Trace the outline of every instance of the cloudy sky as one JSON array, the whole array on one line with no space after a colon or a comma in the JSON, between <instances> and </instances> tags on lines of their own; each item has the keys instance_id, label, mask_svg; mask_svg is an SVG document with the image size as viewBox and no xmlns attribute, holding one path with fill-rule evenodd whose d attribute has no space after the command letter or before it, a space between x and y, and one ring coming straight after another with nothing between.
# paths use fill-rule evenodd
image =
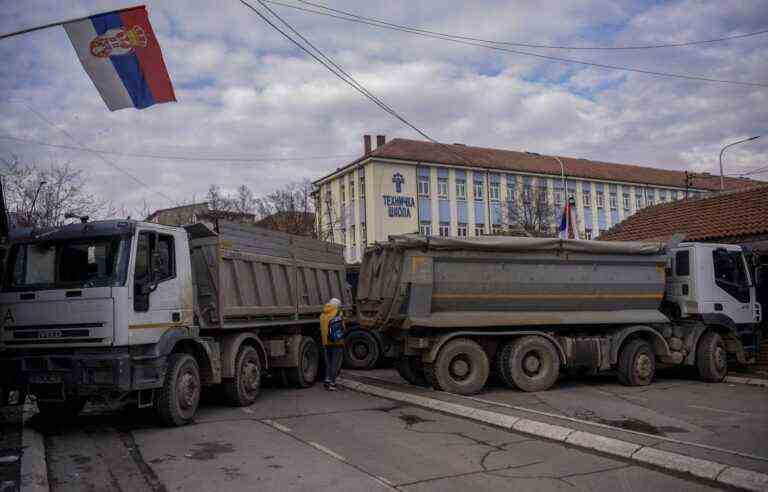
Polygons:
<instances>
[{"instance_id":1,"label":"cloudy sky","mask_svg":"<svg viewBox=\"0 0 768 492\"><path fill-rule=\"evenodd\" d=\"M147 3L179 103L109 112L83 70L62 28L54 28L0 41L0 156L17 155L34 162L69 161L87 171L91 189L121 205L138 208L146 200L154 209L202 197L211 182L230 190L245 182L259 194L299 179L318 177L361 154L364 133L411 138L420 137L347 86L297 49L236 0L160 0ZM768 88L674 79L555 62L370 27L271 4L275 10L373 92L436 140L678 169L716 172L719 149L726 143L768 131ZM766 0L669 1L551 0L520 1L398 0L383 2L317 0L328 6L423 29L499 41L578 46L614 46L688 42L768 29ZM575 51L519 48L528 52L649 70L768 84L768 34L692 47L630 51ZM0 33L133 5L127 1L1 0ZM727 151L726 172L744 172L768 165L768 136ZM188 161L94 154L10 140L7 136L59 145L80 145L117 152L216 159ZM149 186L141 186L114 168L126 170ZM225 162L224 158L259 159L252 162ZM299 0L281 0L299 6Z\"/></svg>"}]
</instances>

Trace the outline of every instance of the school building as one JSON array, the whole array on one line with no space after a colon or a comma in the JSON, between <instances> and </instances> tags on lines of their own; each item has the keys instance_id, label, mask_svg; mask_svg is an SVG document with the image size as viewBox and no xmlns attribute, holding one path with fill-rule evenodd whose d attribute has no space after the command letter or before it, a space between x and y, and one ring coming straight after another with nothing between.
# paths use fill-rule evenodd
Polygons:
<instances>
[{"instance_id":1,"label":"school building","mask_svg":"<svg viewBox=\"0 0 768 492\"><path fill-rule=\"evenodd\" d=\"M495 234L523 226L543 234L555 234L564 203L571 196L575 201L578 232L581 239L592 239L641 209L655 204L699 196L720 189L720 177L705 173L692 173L558 156L396 138L386 143L385 136L377 136L375 149L370 136L365 135L362 156L315 181L316 218L319 237L344 246L348 263L359 262L366 245L379 241L387 241L390 235L406 233L460 237ZM747 179L725 178L725 189L738 189L753 186L755 182Z\"/></svg>"}]
</instances>

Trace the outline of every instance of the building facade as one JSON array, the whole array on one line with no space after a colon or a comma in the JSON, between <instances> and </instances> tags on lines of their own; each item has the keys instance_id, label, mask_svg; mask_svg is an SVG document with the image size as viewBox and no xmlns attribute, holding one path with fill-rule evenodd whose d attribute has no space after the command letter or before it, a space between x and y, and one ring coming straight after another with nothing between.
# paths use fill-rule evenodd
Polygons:
<instances>
[{"instance_id":1,"label":"building facade","mask_svg":"<svg viewBox=\"0 0 768 492\"><path fill-rule=\"evenodd\" d=\"M316 217L320 238L345 245L346 258L351 264L360 261L365 247L374 242L388 240L390 235L408 233L460 237L501 234L521 225L542 235L555 235L564 203L571 197L575 200L579 238L592 239L646 206L697 196L719 188L719 178L704 174L693 175L681 172L519 152L398 139L386 143L383 136L377 137L377 149L371 149L370 137L365 136L363 156L316 181ZM746 180L729 179L726 186L733 188L750 185Z\"/></svg>"}]
</instances>

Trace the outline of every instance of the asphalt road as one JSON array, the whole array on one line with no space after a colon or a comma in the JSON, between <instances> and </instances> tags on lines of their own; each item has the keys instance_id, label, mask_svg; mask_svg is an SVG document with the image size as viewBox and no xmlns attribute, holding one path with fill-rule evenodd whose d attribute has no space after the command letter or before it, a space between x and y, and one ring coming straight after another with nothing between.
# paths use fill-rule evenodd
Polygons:
<instances>
[{"instance_id":1,"label":"asphalt road","mask_svg":"<svg viewBox=\"0 0 768 492\"><path fill-rule=\"evenodd\" d=\"M17 407L9 407L0 409L0 492L9 492L18 490L20 481L20 458L22 454L22 427L21 408Z\"/></svg>"},{"instance_id":2,"label":"asphalt road","mask_svg":"<svg viewBox=\"0 0 768 492\"><path fill-rule=\"evenodd\" d=\"M73 424L45 429L50 484L53 491L95 490L208 491L214 490L349 491L401 490L405 491L590 490L604 491L715 490L708 484L544 440L421 409L350 391L328 392L318 386L307 390L265 389L259 401L249 408L229 408L210 403L202 408L194 424L180 428L157 428L150 415L92 407Z\"/></svg>"}]
</instances>

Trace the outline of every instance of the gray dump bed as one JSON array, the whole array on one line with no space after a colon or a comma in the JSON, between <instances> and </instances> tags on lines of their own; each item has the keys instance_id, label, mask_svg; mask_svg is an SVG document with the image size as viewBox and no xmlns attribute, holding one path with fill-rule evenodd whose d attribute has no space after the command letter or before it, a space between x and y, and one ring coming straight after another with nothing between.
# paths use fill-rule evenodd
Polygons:
<instances>
[{"instance_id":1,"label":"gray dump bed","mask_svg":"<svg viewBox=\"0 0 768 492\"><path fill-rule=\"evenodd\" d=\"M316 322L325 302L335 296L347 307L352 303L345 278L345 263L341 246L306 237L287 234L253 226L219 220L218 234L199 224L189 228L193 277L196 293L196 314L202 328L223 328L264 327L294 324L298 321Z\"/></svg>"},{"instance_id":2,"label":"gray dump bed","mask_svg":"<svg viewBox=\"0 0 768 492\"><path fill-rule=\"evenodd\" d=\"M430 328L493 327L536 325L591 325L621 323L648 323L669 321L658 310L664 295L666 255L663 243L603 242L540 238L486 237L466 239L429 238L413 235L391 237L390 242L373 246L366 251L362 264L357 296L357 307L361 324L372 329L426 327Z\"/></svg>"}]
</instances>

